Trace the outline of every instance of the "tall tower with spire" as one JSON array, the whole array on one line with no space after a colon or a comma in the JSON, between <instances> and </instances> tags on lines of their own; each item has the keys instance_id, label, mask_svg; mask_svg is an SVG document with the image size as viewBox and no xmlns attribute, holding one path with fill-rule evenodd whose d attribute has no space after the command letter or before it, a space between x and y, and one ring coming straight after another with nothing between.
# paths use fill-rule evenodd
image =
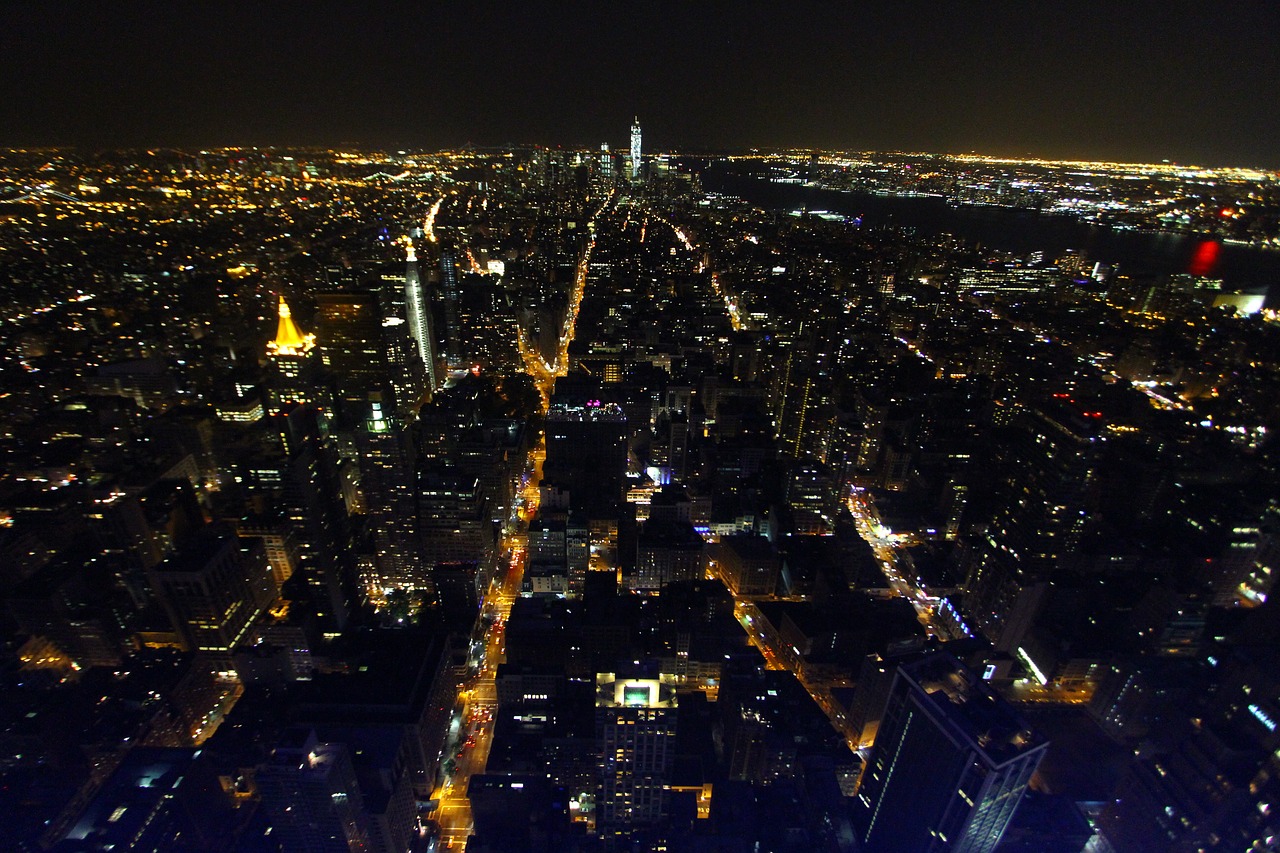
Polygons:
<instances>
[{"instance_id":1,"label":"tall tower with spire","mask_svg":"<svg viewBox=\"0 0 1280 853\"><path fill-rule=\"evenodd\" d=\"M290 309L282 294L278 300L278 317L277 332L275 338L267 344L268 357L272 358L301 356L309 353L314 346L316 337L314 334L303 334L292 319Z\"/></svg>"},{"instance_id":2,"label":"tall tower with spire","mask_svg":"<svg viewBox=\"0 0 1280 853\"><path fill-rule=\"evenodd\" d=\"M642 144L641 146L642 136L638 116L633 119L630 138L631 142L630 153L631 158L630 177L633 182L638 181L641 170Z\"/></svg>"},{"instance_id":3,"label":"tall tower with spire","mask_svg":"<svg viewBox=\"0 0 1280 853\"><path fill-rule=\"evenodd\" d=\"M278 320L275 338L267 343L267 355L273 369L273 375L270 382L270 403L273 411L280 411L295 403L317 401L319 386L317 374L318 362L315 351L316 334L303 334L292 318L289 307L282 294L278 300Z\"/></svg>"},{"instance_id":4,"label":"tall tower with spire","mask_svg":"<svg viewBox=\"0 0 1280 853\"><path fill-rule=\"evenodd\" d=\"M410 335L413 339L425 370L426 380L429 389L433 390L438 386L435 346L430 313L427 298L421 279L417 258L411 239L407 244L407 259L405 279L405 305Z\"/></svg>"}]
</instances>

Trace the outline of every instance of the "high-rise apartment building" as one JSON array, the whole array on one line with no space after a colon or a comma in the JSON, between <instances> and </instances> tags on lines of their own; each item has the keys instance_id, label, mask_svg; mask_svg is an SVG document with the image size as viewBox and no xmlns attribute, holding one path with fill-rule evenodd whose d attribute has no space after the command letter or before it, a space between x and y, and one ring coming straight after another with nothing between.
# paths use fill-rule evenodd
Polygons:
<instances>
[{"instance_id":1,"label":"high-rise apartment building","mask_svg":"<svg viewBox=\"0 0 1280 853\"><path fill-rule=\"evenodd\" d=\"M774 397L779 448L788 455L797 458L809 456L826 463L830 447L836 412L834 402L834 382L830 373L822 365L825 356L813 340L803 339L785 344L775 355L774 385L777 390Z\"/></svg>"}]
</instances>

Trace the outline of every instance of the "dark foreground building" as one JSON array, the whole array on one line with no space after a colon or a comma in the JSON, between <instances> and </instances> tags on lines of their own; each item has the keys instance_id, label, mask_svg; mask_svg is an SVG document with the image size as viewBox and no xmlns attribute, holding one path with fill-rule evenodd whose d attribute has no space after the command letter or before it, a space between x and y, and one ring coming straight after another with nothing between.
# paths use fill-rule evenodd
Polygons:
<instances>
[{"instance_id":1,"label":"dark foreground building","mask_svg":"<svg viewBox=\"0 0 1280 853\"><path fill-rule=\"evenodd\" d=\"M996 849L1049 743L1025 725L1011 706L995 694L986 683L951 655L941 652L898 668L859 795L864 853L990 853Z\"/></svg>"}]
</instances>

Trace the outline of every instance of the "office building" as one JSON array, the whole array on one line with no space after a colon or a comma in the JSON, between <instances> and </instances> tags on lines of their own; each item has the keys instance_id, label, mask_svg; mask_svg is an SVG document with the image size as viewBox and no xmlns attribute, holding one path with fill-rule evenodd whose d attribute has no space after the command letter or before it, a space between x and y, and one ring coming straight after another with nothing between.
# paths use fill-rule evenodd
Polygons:
<instances>
[{"instance_id":1,"label":"office building","mask_svg":"<svg viewBox=\"0 0 1280 853\"><path fill-rule=\"evenodd\" d=\"M473 628L480 609L481 596L478 587L478 564L474 561L436 563L431 574L442 619L447 627L454 630L465 631Z\"/></svg>"},{"instance_id":2,"label":"office building","mask_svg":"<svg viewBox=\"0 0 1280 853\"><path fill-rule=\"evenodd\" d=\"M295 728L286 731L267 762L258 768L255 777L266 818L284 849L317 853L345 853L369 848L369 835L363 813L363 799L351 758L344 743L320 743L314 729Z\"/></svg>"},{"instance_id":3,"label":"office building","mask_svg":"<svg viewBox=\"0 0 1280 853\"><path fill-rule=\"evenodd\" d=\"M336 392L340 400L355 412L362 408L370 391L384 391L391 398L391 378L388 361L388 349L384 338L382 311L376 292L363 290L324 291L316 295L318 336L324 365L331 372Z\"/></svg>"},{"instance_id":4,"label":"office building","mask_svg":"<svg viewBox=\"0 0 1280 853\"><path fill-rule=\"evenodd\" d=\"M436 346L428 292L422 281L417 256L413 245L410 241L407 246L406 268L404 286L404 301L409 334L416 346L418 356L423 366L427 388L433 391L438 385Z\"/></svg>"},{"instance_id":5,"label":"office building","mask_svg":"<svg viewBox=\"0 0 1280 853\"><path fill-rule=\"evenodd\" d=\"M626 678L609 672L596 675L596 725L600 759L597 804L597 830L604 837L623 835L631 830L654 825L667 815L670 777L675 751L677 698L671 676L656 678Z\"/></svg>"},{"instance_id":6,"label":"office building","mask_svg":"<svg viewBox=\"0 0 1280 853\"><path fill-rule=\"evenodd\" d=\"M267 345L267 355L270 371L267 383L267 396L272 413L283 412L296 403L319 402L322 398L320 392L319 359L316 347L316 334L303 334L292 318L290 308L281 294L278 301L278 318L276 335Z\"/></svg>"},{"instance_id":7,"label":"office building","mask_svg":"<svg viewBox=\"0 0 1280 853\"><path fill-rule=\"evenodd\" d=\"M559 400L553 402L546 416L546 460L544 466L544 476L546 480L568 490L573 508L582 510L609 509L621 503L627 466L627 421L622 409L616 404L590 400L581 404Z\"/></svg>"},{"instance_id":8,"label":"office building","mask_svg":"<svg viewBox=\"0 0 1280 853\"><path fill-rule=\"evenodd\" d=\"M669 583L702 579L706 570L706 543L689 522L683 521L651 518L643 525L636 542L636 564L634 574L627 579L630 588L637 591L656 592Z\"/></svg>"},{"instance_id":9,"label":"office building","mask_svg":"<svg viewBox=\"0 0 1280 853\"><path fill-rule=\"evenodd\" d=\"M1046 739L1028 727L1015 710L974 673L947 653L937 653L899 667L893 681L858 796L864 853L993 853L1047 748Z\"/></svg>"},{"instance_id":10,"label":"office building","mask_svg":"<svg viewBox=\"0 0 1280 853\"><path fill-rule=\"evenodd\" d=\"M99 787L57 846L56 850L127 850L142 853L164 853L175 850L219 850L234 819L228 799L219 785L213 762L199 749L151 747L137 747L130 751Z\"/></svg>"},{"instance_id":11,"label":"office building","mask_svg":"<svg viewBox=\"0 0 1280 853\"><path fill-rule=\"evenodd\" d=\"M492 566L496 553L496 530L490 517L489 502L482 484L477 478L447 471L429 473L420 478L418 501L419 532L422 550L421 563L424 569L443 563L474 561L479 564L481 573L487 573ZM430 588L432 582L428 576L418 580L421 587Z\"/></svg>"},{"instance_id":12,"label":"office building","mask_svg":"<svg viewBox=\"0 0 1280 853\"><path fill-rule=\"evenodd\" d=\"M445 247L441 253L440 262L440 271L444 313L445 333L444 359L449 370L461 367L463 359L461 349L460 308L461 295L456 250L451 247Z\"/></svg>"},{"instance_id":13,"label":"office building","mask_svg":"<svg viewBox=\"0 0 1280 853\"><path fill-rule=\"evenodd\" d=\"M351 531L337 451L325 413L312 406L296 406L287 417L286 442L291 454L280 475L282 512L299 545L298 567L311 589L314 602L318 605L317 615L326 628L339 628L346 622L348 605L344 591L344 579L350 576Z\"/></svg>"},{"instance_id":14,"label":"office building","mask_svg":"<svg viewBox=\"0 0 1280 853\"><path fill-rule=\"evenodd\" d=\"M766 537L754 535L733 535L721 537L713 552L719 576L735 596L769 596L776 591L781 565L780 556Z\"/></svg>"},{"instance_id":15,"label":"office building","mask_svg":"<svg viewBox=\"0 0 1280 853\"><path fill-rule=\"evenodd\" d=\"M606 182L611 181L614 175L614 163L613 156L608 143L602 143L600 151L600 173Z\"/></svg>"},{"instance_id":16,"label":"office building","mask_svg":"<svg viewBox=\"0 0 1280 853\"><path fill-rule=\"evenodd\" d=\"M211 656L220 662L229 663L232 650L247 639L251 627L277 594L272 571L261 540L238 538L230 528L212 526L202 531L187 545L148 572L152 586L185 648Z\"/></svg>"},{"instance_id":17,"label":"office building","mask_svg":"<svg viewBox=\"0 0 1280 853\"><path fill-rule=\"evenodd\" d=\"M419 543L417 532L416 474L413 445L409 431L377 398L369 401L366 415L355 435L361 474L361 489L365 500L367 528L372 538L379 582L384 587L408 588L413 586L419 574Z\"/></svg>"}]
</instances>

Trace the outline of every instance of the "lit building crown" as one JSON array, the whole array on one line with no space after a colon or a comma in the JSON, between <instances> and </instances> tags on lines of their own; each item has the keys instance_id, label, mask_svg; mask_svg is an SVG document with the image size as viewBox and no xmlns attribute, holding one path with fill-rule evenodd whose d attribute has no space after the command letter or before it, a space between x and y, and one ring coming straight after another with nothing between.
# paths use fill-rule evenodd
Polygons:
<instances>
[{"instance_id":1,"label":"lit building crown","mask_svg":"<svg viewBox=\"0 0 1280 853\"><path fill-rule=\"evenodd\" d=\"M315 344L317 337L313 334L303 334L291 318L291 312L282 295L279 299L279 320L275 339L267 343L268 356L296 356L308 354Z\"/></svg>"}]
</instances>

